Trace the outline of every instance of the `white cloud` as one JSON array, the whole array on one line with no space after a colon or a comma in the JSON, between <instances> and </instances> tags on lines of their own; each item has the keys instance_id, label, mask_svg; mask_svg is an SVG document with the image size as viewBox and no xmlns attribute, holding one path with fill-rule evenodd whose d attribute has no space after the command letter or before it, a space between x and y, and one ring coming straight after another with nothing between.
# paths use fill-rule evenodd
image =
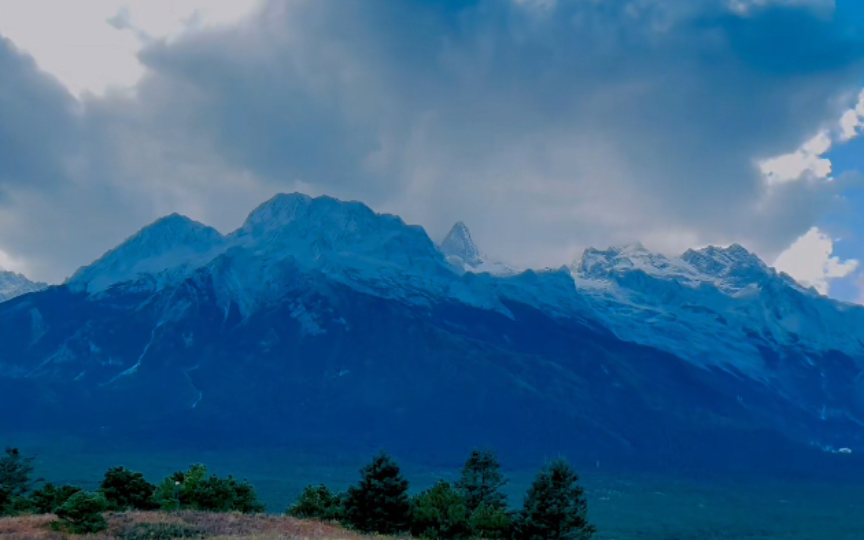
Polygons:
<instances>
[{"instance_id":1,"label":"white cloud","mask_svg":"<svg viewBox=\"0 0 865 540\"><path fill-rule=\"evenodd\" d=\"M860 91L856 106L846 111L842 116L839 123L841 132L840 137L841 141L846 141L861 135L863 126L863 92Z\"/></svg>"},{"instance_id":2,"label":"white cloud","mask_svg":"<svg viewBox=\"0 0 865 540\"><path fill-rule=\"evenodd\" d=\"M781 253L773 266L779 271L785 272L805 286L812 286L822 294L828 294L831 280L843 278L849 275L857 269L859 262L851 259L842 262L838 256L832 256L833 248L833 240L816 227L812 227L807 233L797 239L788 249Z\"/></svg>"},{"instance_id":3,"label":"white cloud","mask_svg":"<svg viewBox=\"0 0 865 540\"><path fill-rule=\"evenodd\" d=\"M759 163L759 167L769 184L774 184L798 180L808 173L813 177L820 179L826 179L832 172L831 160L821 157L832 148L832 140L824 130L807 141L796 151L765 160Z\"/></svg>"},{"instance_id":4,"label":"white cloud","mask_svg":"<svg viewBox=\"0 0 865 540\"><path fill-rule=\"evenodd\" d=\"M76 96L86 91L102 96L110 86L130 87L135 84L145 72L137 56L145 44L141 38L145 36L155 39L170 38L191 29L228 24L238 20L251 11L257 0L89 0L85 2L71 2L67 0L29 0L18 2L0 2L0 34L12 40L15 45L33 56L40 68L55 76ZM116 24L118 14L122 15L125 25Z\"/></svg>"},{"instance_id":5,"label":"white cloud","mask_svg":"<svg viewBox=\"0 0 865 540\"><path fill-rule=\"evenodd\" d=\"M834 142L843 143L861 135L863 124L863 91L859 92L857 104L843 113L838 121L837 125L830 130L823 129L793 152L759 161L757 165L769 185L794 181L806 178L827 179L832 172L832 165L831 160L823 156L831 150Z\"/></svg>"}]
</instances>

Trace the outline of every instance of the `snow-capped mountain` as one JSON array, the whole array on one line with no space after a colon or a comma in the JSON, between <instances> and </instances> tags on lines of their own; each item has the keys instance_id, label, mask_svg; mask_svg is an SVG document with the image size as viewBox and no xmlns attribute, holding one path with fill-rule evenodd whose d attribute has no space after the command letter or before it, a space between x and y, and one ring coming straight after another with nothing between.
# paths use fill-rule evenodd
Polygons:
<instances>
[{"instance_id":1,"label":"snow-capped mountain","mask_svg":"<svg viewBox=\"0 0 865 540\"><path fill-rule=\"evenodd\" d=\"M754 377L764 377L765 350L794 349L806 357L836 350L852 356L861 356L863 346L860 328L861 307L836 302L802 287L786 274L780 274L738 244L725 248L712 247L687 251L680 257L671 258L649 252L638 244L604 250L588 249L572 264L571 270L577 287L593 304L599 317L620 338L657 347L701 364L733 367Z\"/></svg>"},{"instance_id":2,"label":"snow-capped mountain","mask_svg":"<svg viewBox=\"0 0 865 540\"><path fill-rule=\"evenodd\" d=\"M461 272L486 273L498 276L511 276L516 274L520 271L512 266L491 259L479 251L471 236L469 228L460 220L451 229L438 247L445 256L448 263Z\"/></svg>"},{"instance_id":3,"label":"snow-capped mountain","mask_svg":"<svg viewBox=\"0 0 865 540\"><path fill-rule=\"evenodd\" d=\"M839 303L801 287L739 246L690 250L678 258L653 254L638 245L587 251L568 268L505 274L483 270L487 261L462 223L437 247L423 229L355 202L291 194L276 196L252 211L241 227L227 235L177 214L155 221L59 286L0 303L0 411L33 411L27 427L53 425L68 429L154 429L135 436L214 439L219 434L303 446L306 434L318 441L368 440L376 446L418 445L404 449L424 457L438 444L443 454L485 443L535 456L566 450L587 459L653 460L702 463L758 459L739 450L747 439L749 452L766 451L761 467L816 446L862 448L862 307Z\"/></svg>"},{"instance_id":4,"label":"snow-capped mountain","mask_svg":"<svg viewBox=\"0 0 865 540\"><path fill-rule=\"evenodd\" d=\"M42 290L48 285L40 282L33 282L21 274L8 271L0 270L0 302L6 301L21 295Z\"/></svg>"}]
</instances>

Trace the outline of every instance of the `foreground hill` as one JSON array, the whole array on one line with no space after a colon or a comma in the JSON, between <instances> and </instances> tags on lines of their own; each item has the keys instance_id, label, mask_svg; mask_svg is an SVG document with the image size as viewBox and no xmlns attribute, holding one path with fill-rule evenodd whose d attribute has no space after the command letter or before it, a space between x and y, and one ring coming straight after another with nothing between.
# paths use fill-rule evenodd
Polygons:
<instances>
[{"instance_id":1,"label":"foreground hill","mask_svg":"<svg viewBox=\"0 0 865 540\"><path fill-rule=\"evenodd\" d=\"M690 251L675 260L648 253L639 246L584 253L570 268L520 273L481 261L466 229L439 249L421 229L357 203L281 194L254 210L241 228L228 235L175 214L159 220L74 275L67 283L0 303L0 430L49 429L126 440L216 446L273 444L358 451L384 446L421 462L457 459L475 445L493 445L506 459L533 463L541 456L566 451L575 462L689 468L800 468L861 463L858 457L830 454L841 447L862 452L862 307L838 303L801 287L738 246Z\"/></svg>"}]
</instances>

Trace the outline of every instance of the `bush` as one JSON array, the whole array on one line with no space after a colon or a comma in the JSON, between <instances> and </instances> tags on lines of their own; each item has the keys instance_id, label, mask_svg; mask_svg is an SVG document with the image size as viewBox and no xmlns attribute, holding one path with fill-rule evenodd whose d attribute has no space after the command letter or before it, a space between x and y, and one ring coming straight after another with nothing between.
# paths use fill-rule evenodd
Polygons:
<instances>
[{"instance_id":1,"label":"bush","mask_svg":"<svg viewBox=\"0 0 865 540\"><path fill-rule=\"evenodd\" d=\"M473 537L491 540L503 540L510 537L512 524L510 515L504 508L489 506L486 504L481 504L471 515L469 522Z\"/></svg>"},{"instance_id":2,"label":"bush","mask_svg":"<svg viewBox=\"0 0 865 540\"><path fill-rule=\"evenodd\" d=\"M408 496L408 483L402 475L397 464L385 452L381 452L372 462L361 470L362 478L359 484L348 489L345 501L345 510L344 523L348 526L364 533L396 534L408 530L410 525L411 506Z\"/></svg>"},{"instance_id":3,"label":"bush","mask_svg":"<svg viewBox=\"0 0 865 540\"><path fill-rule=\"evenodd\" d=\"M466 539L470 534L470 514L461 495L447 482L442 480L430 489L419 494L412 499L412 515L411 532L413 536L431 540Z\"/></svg>"},{"instance_id":4,"label":"bush","mask_svg":"<svg viewBox=\"0 0 865 540\"><path fill-rule=\"evenodd\" d=\"M324 521L339 520L343 517L342 501L339 495L334 495L325 485L311 486L306 487L295 503L287 509L286 514L296 518L309 519L316 519Z\"/></svg>"},{"instance_id":5,"label":"bush","mask_svg":"<svg viewBox=\"0 0 865 540\"><path fill-rule=\"evenodd\" d=\"M123 467L114 467L107 471L101 484L99 490L105 497L111 510L150 510L158 507L153 498L156 487L145 479L141 473L131 471Z\"/></svg>"},{"instance_id":6,"label":"bush","mask_svg":"<svg viewBox=\"0 0 865 540\"><path fill-rule=\"evenodd\" d=\"M247 481L239 482L230 477L224 479L212 474L208 476L206 467L201 464L195 464L187 472L177 472L167 478L157 486L154 495L154 502L164 510L188 509L219 512L236 511L247 513L259 513L265 510L264 505L259 502L254 488Z\"/></svg>"},{"instance_id":7,"label":"bush","mask_svg":"<svg viewBox=\"0 0 865 540\"><path fill-rule=\"evenodd\" d=\"M595 528L587 522L587 504L583 488L577 484L578 477L572 467L563 459L557 459L546 466L539 472L528 492L522 509L514 523L515 540L586 540L594 534Z\"/></svg>"},{"instance_id":8,"label":"bush","mask_svg":"<svg viewBox=\"0 0 865 540\"><path fill-rule=\"evenodd\" d=\"M102 493L94 493L79 491L71 496L63 505L56 509L56 514L65 529L78 534L99 532L107 528L107 522L102 514L109 506Z\"/></svg>"},{"instance_id":9,"label":"bush","mask_svg":"<svg viewBox=\"0 0 865 540\"><path fill-rule=\"evenodd\" d=\"M74 494L83 490L77 486L67 485L56 486L52 483L47 483L39 489L33 492L29 498L34 512L41 514L46 514L53 513L69 499Z\"/></svg>"},{"instance_id":10,"label":"bush","mask_svg":"<svg viewBox=\"0 0 865 540\"><path fill-rule=\"evenodd\" d=\"M460 479L456 483L456 487L461 493L469 510L473 512L482 505L495 509L504 509L507 505L507 499L505 494L501 492L501 488L508 482L502 475L500 464L494 453L489 450L474 450L466 461L462 470Z\"/></svg>"}]
</instances>

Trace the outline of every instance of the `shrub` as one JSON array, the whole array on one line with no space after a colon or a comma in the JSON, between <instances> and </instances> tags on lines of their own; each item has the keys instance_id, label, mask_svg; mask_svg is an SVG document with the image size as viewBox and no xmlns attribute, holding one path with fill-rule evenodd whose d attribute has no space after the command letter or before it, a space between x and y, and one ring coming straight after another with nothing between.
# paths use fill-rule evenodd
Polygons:
<instances>
[{"instance_id":1,"label":"shrub","mask_svg":"<svg viewBox=\"0 0 865 540\"><path fill-rule=\"evenodd\" d=\"M206 467L201 464L195 464L187 472L177 472L163 480L156 488L154 495L154 502L164 510L189 509L220 512L235 511L246 513L256 513L265 511L265 506L259 502L255 490L247 481L239 482L230 477L224 479L212 474L208 476Z\"/></svg>"},{"instance_id":2,"label":"shrub","mask_svg":"<svg viewBox=\"0 0 865 540\"><path fill-rule=\"evenodd\" d=\"M83 490L77 486L67 485L56 486L52 483L47 483L39 489L33 492L29 498L34 512L41 514L53 513L69 499L74 494Z\"/></svg>"},{"instance_id":3,"label":"shrub","mask_svg":"<svg viewBox=\"0 0 865 540\"><path fill-rule=\"evenodd\" d=\"M408 493L408 483L402 475L397 464L385 452L381 452L372 462L361 470L362 478L359 484L348 489L345 501L345 512L344 521L347 526L366 533L395 534L409 529L411 509Z\"/></svg>"},{"instance_id":4,"label":"shrub","mask_svg":"<svg viewBox=\"0 0 865 540\"><path fill-rule=\"evenodd\" d=\"M111 510L150 510L158 507L153 498L156 487L145 479L141 473L131 471L123 467L114 467L107 471L101 484L99 490L104 495Z\"/></svg>"},{"instance_id":5,"label":"shrub","mask_svg":"<svg viewBox=\"0 0 865 540\"><path fill-rule=\"evenodd\" d=\"M570 465L563 459L557 459L546 466L539 472L528 492L523 507L514 523L515 540L586 540L594 534L595 528L587 522L587 504L583 488L578 485L578 476Z\"/></svg>"},{"instance_id":6,"label":"shrub","mask_svg":"<svg viewBox=\"0 0 865 540\"><path fill-rule=\"evenodd\" d=\"M431 540L466 539L471 533L469 520L470 514L461 495L447 482L442 480L430 489L415 496L412 501L412 515L411 532L413 536Z\"/></svg>"},{"instance_id":7,"label":"shrub","mask_svg":"<svg viewBox=\"0 0 865 540\"><path fill-rule=\"evenodd\" d=\"M55 513L65 528L71 532L80 534L100 532L107 527L107 522L102 514L109 506L102 493L94 493L79 491L71 496L64 504L57 508Z\"/></svg>"},{"instance_id":8,"label":"shrub","mask_svg":"<svg viewBox=\"0 0 865 540\"><path fill-rule=\"evenodd\" d=\"M504 508L489 506L486 504L482 504L472 512L469 522L473 537L491 540L503 540L510 537L512 524L511 517Z\"/></svg>"},{"instance_id":9,"label":"shrub","mask_svg":"<svg viewBox=\"0 0 865 540\"><path fill-rule=\"evenodd\" d=\"M286 514L296 518L311 519L316 519L324 521L339 520L343 517L342 506L342 502L339 495L334 495L325 485L311 486L306 487L295 503L287 509Z\"/></svg>"},{"instance_id":10,"label":"shrub","mask_svg":"<svg viewBox=\"0 0 865 540\"><path fill-rule=\"evenodd\" d=\"M502 475L500 464L494 453L489 450L479 450L475 449L465 463L460 478L456 483L457 490L461 492L468 508L472 512L483 504L491 508L507 508L507 496L501 492L501 488L508 482Z\"/></svg>"}]
</instances>

